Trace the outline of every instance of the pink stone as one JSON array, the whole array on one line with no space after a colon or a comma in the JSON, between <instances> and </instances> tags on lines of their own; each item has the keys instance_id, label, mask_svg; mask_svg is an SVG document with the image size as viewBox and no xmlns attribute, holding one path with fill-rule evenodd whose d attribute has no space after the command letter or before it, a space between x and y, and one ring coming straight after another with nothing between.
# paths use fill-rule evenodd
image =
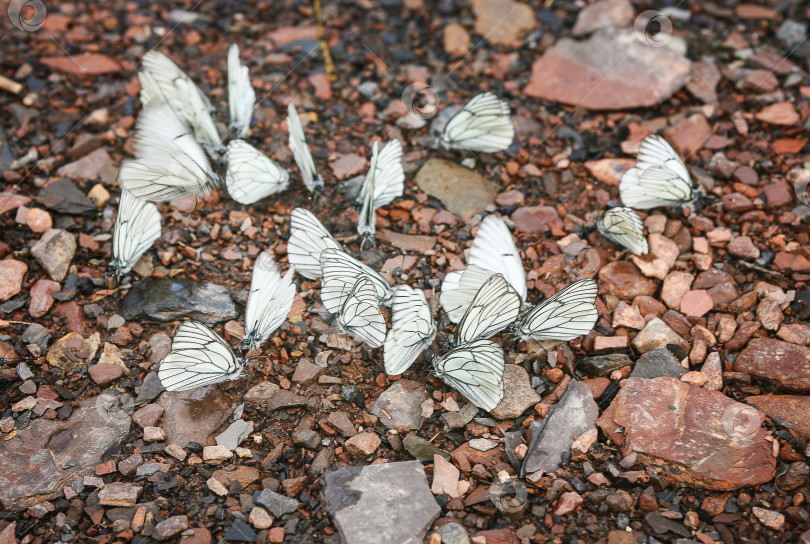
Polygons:
<instances>
[{"instance_id":1,"label":"pink stone","mask_svg":"<svg viewBox=\"0 0 810 544\"><path fill-rule=\"evenodd\" d=\"M554 513L557 516L564 516L576 510L584 501L581 495L574 491L563 493L558 503L558 506Z\"/></svg>"},{"instance_id":2,"label":"pink stone","mask_svg":"<svg viewBox=\"0 0 810 544\"><path fill-rule=\"evenodd\" d=\"M363 171L367 164L367 159L363 156L352 154L338 156L339 158L329 164L336 178L340 180L353 175L358 174Z\"/></svg>"},{"instance_id":3,"label":"pink stone","mask_svg":"<svg viewBox=\"0 0 810 544\"><path fill-rule=\"evenodd\" d=\"M431 485L431 491L437 495L445 494L452 498L456 498L460 496L458 492L460 471L455 466L440 455L435 454L434 458L433 481Z\"/></svg>"},{"instance_id":4,"label":"pink stone","mask_svg":"<svg viewBox=\"0 0 810 544\"><path fill-rule=\"evenodd\" d=\"M649 254L640 256L634 255L630 256L632 260L645 276L656 278L661 280L665 279L669 271L676 261L679 254L679 250L677 244L673 241L659 233L653 233L648 236L649 246Z\"/></svg>"},{"instance_id":5,"label":"pink stone","mask_svg":"<svg viewBox=\"0 0 810 544\"><path fill-rule=\"evenodd\" d=\"M626 349L629 347L629 339L625 336L615 336L611 337L601 336L597 336L594 340L594 351L599 352L612 351Z\"/></svg>"},{"instance_id":6,"label":"pink stone","mask_svg":"<svg viewBox=\"0 0 810 544\"><path fill-rule=\"evenodd\" d=\"M29 314L36 319L46 314L54 302L53 293L61 289L60 283L43 278L38 280L30 290Z\"/></svg>"},{"instance_id":7,"label":"pink stone","mask_svg":"<svg viewBox=\"0 0 810 544\"><path fill-rule=\"evenodd\" d=\"M0 303L7 300L18 293L21 289L23 280L28 268L25 263L12 259L0 260Z\"/></svg>"},{"instance_id":8,"label":"pink stone","mask_svg":"<svg viewBox=\"0 0 810 544\"><path fill-rule=\"evenodd\" d=\"M53 222L50 214L45 210L38 208L32 208L28 213L26 217L26 224L34 233L42 233L53 227Z\"/></svg>"},{"instance_id":9,"label":"pink stone","mask_svg":"<svg viewBox=\"0 0 810 544\"><path fill-rule=\"evenodd\" d=\"M671 308L677 310L679 309L683 296L690 291L694 277L689 273L677 271L673 271L668 274L664 280L661 295L661 300Z\"/></svg>"},{"instance_id":10,"label":"pink stone","mask_svg":"<svg viewBox=\"0 0 810 544\"><path fill-rule=\"evenodd\" d=\"M700 289L691 291L685 294L681 300L680 307L680 312L688 316L699 317L704 315L714 307L713 301L709 295L708 291Z\"/></svg>"},{"instance_id":11,"label":"pink stone","mask_svg":"<svg viewBox=\"0 0 810 544\"><path fill-rule=\"evenodd\" d=\"M783 125L793 125L799 122L800 117L791 102L785 101L772 104L764 108L755 116L757 120L770 124Z\"/></svg>"}]
</instances>

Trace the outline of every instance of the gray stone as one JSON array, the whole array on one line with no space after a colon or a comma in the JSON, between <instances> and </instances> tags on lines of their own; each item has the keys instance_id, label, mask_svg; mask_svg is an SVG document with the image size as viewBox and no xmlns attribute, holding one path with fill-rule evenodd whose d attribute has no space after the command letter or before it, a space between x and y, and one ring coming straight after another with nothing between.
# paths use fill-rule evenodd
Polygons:
<instances>
[{"instance_id":1,"label":"gray stone","mask_svg":"<svg viewBox=\"0 0 810 544\"><path fill-rule=\"evenodd\" d=\"M226 430L216 437L216 444L228 447L228 449L232 451L236 449L240 441L248 437L253 430L254 426L252 422L239 419L232 423Z\"/></svg>"},{"instance_id":2,"label":"gray stone","mask_svg":"<svg viewBox=\"0 0 810 544\"><path fill-rule=\"evenodd\" d=\"M421 544L429 527L441 510L430 490L422 464L418 461L407 461L357 467L346 467L324 474L325 487L322 495L327 508L341 536L342 542L349 543L383 542L403 544Z\"/></svg>"},{"instance_id":3,"label":"gray stone","mask_svg":"<svg viewBox=\"0 0 810 544\"><path fill-rule=\"evenodd\" d=\"M437 530L437 532L441 537L442 544L469 544L470 541L467 533L463 526L457 523L452 522L444 525Z\"/></svg>"},{"instance_id":4,"label":"gray stone","mask_svg":"<svg viewBox=\"0 0 810 544\"><path fill-rule=\"evenodd\" d=\"M155 399L159 394L165 390L156 372L153 371L148 373L144 379L139 391L138 396L135 401L136 405L147 403Z\"/></svg>"},{"instance_id":5,"label":"gray stone","mask_svg":"<svg viewBox=\"0 0 810 544\"><path fill-rule=\"evenodd\" d=\"M526 409L540 402L541 398L531 386L531 381L528 373L522 366L513 364L506 364L504 370L503 380L504 398L491 412L492 416L500 420L515 418L523 414Z\"/></svg>"},{"instance_id":6,"label":"gray stone","mask_svg":"<svg viewBox=\"0 0 810 544\"><path fill-rule=\"evenodd\" d=\"M227 420L233 409L228 398L214 386L213 387L181 392L166 392L157 400L157 404L164 408L162 427L167 435L167 443L176 444L183 448L187 447L190 442L195 442L204 446L208 444L208 437Z\"/></svg>"},{"instance_id":7,"label":"gray stone","mask_svg":"<svg viewBox=\"0 0 810 544\"><path fill-rule=\"evenodd\" d=\"M471 421L478 414L478 408L471 403L467 403L460 411L445 412L440 416L440 420L444 423L446 430L450 430L462 428Z\"/></svg>"},{"instance_id":8,"label":"gray stone","mask_svg":"<svg viewBox=\"0 0 810 544\"><path fill-rule=\"evenodd\" d=\"M16 372L21 381L25 381L30 379L35 376L26 363L22 362L16 366Z\"/></svg>"},{"instance_id":9,"label":"gray stone","mask_svg":"<svg viewBox=\"0 0 810 544\"><path fill-rule=\"evenodd\" d=\"M27 345L34 344L44 351L47 350L48 342L52 333L50 330L39 324L35 323L26 328L21 337L23 342Z\"/></svg>"},{"instance_id":10,"label":"gray stone","mask_svg":"<svg viewBox=\"0 0 810 544\"><path fill-rule=\"evenodd\" d=\"M667 376L679 378L687 372L679 363L670 350L663 346L655 349L645 354L636 362L630 377L637 377L650 379L662 376Z\"/></svg>"},{"instance_id":11,"label":"gray stone","mask_svg":"<svg viewBox=\"0 0 810 544\"><path fill-rule=\"evenodd\" d=\"M312 450L317 450L320 445L320 436L316 431L310 430L301 430L292 432L292 439L295 446L303 447Z\"/></svg>"},{"instance_id":12,"label":"gray stone","mask_svg":"<svg viewBox=\"0 0 810 544\"><path fill-rule=\"evenodd\" d=\"M435 157L428 160L417 173L415 181L421 190L439 199L447 210L459 218L465 218L484 211L490 205L494 204L494 196L498 191L498 186L476 172L458 164Z\"/></svg>"},{"instance_id":13,"label":"gray stone","mask_svg":"<svg viewBox=\"0 0 810 544\"><path fill-rule=\"evenodd\" d=\"M137 467L136 472L136 477L146 477L156 473L160 471L160 464L153 462L143 464Z\"/></svg>"},{"instance_id":14,"label":"gray stone","mask_svg":"<svg viewBox=\"0 0 810 544\"><path fill-rule=\"evenodd\" d=\"M158 541L166 540L189 528L189 521L187 515L180 515L178 516L173 516L157 524L152 536L154 536Z\"/></svg>"},{"instance_id":15,"label":"gray stone","mask_svg":"<svg viewBox=\"0 0 810 544\"><path fill-rule=\"evenodd\" d=\"M589 377L609 377L613 372L626 366L633 366L633 361L628 355L617 353L584 358L576 361L576 369Z\"/></svg>"},{"instance_id":16,"label":"gray stone","mask_svg":"<svg viewBox=\"0 0 810 544\"><path fill-rule=\"evenodd\" d=\"M64 487L69 486L76 478L92 473L94 467L102 462L104 453L125 440L129 432L131 421L129 414L119 404L112 408L108 404L116 398L108 393L79 401L79 405L66 420L37 419L11 439L0 441L0 501L5 509L12 510L22 509L60 495Z\"/></svg>"},{"instance_id":17,"label":"gray stone","mask_svg":"<svg viewBox=\"0 0 810 544\"><path fill-rule=\"evenodd\" d=\"M404 427L415 430L419 429L423 422L421 404L430 397L423 385L411 380L399 380L382 393L370 409L371 413L378 416L383 424L387 427L393 429ZM383 409L388 415L384 414Z\"/></svg>"},{"instance_id":18,"label":"gray stone","mask_svg":"<svg viewBox=\"0 0 810 544\"><path fill-rule=\"evenodd\" d=\"M74 215L94 215L97 210L96 204L91 200L76 186L74 182L67 178L60 178L48 184L41 190L36 199L41 204L59 213Z\"/></svg>"},{"instance_id":19,"label":"gray stone","mask_svg":"<svg viewBox=\"0 0 810 544\"><path fill-rule=\"evenodd\" d=\"M544 419L532 423L530 429L532 439L521 470L521 476L541 470L546 473L554 472L560 465L563 456L569 452L573 441L587 431L595 428L599 410L588 387L580 381L572 381L565 393L558 403L552 406Z\"/></svg>"},{"instance_id":20,"label":"gray stone","mask_svg":"<svg viewBox=\"0 0 810 544\"><path fill-rule=\"evenodd\" d=\"M254 492L253 499L253 503L263 507L271 513L277 518L289 513L296 512L300 502L295 499L284 496L269 489L264 489L260 492L258 491Z\"/></svg>"},{"instance_id":21,"label":"gray stone","mask_svg":"<svg viewBox=\"0 0 810 544\"><path fill-rule=\"evenodd\" d=\"M273 396L276 393L280 390L280 387L272 382L264 381L250 388L245 395L244 401L249 404L266 404Z\"/></svg>"},{"instance_id":22,"label":"gray stone","mask_svg":"<svg viewBox=\"0 0 810 544\"><path fill-rule=\"evenodd\" d=\"M237 312L229 290L226 287L210 283L183 279L149 279L137 283L132 287L122 303L122 314L129 321L139 318L146 317L160 321L173 321L188 317L210 325L237 318Z\"/></svg>"},{"instance_id":23,"label":"gray stone","mask_svg":"<svg viewBox=\"0 0 810 544\"><path fill-rule=\"evenodd\" d=\"M786 19L782 23L777 31L776 36L778 40L789 46L794 46L807 39L808 32L808 28L806 23Z\"/></svg>"},{"instance_id":24,"label":"gray stone","mask_svg":"<svg viewBox=\"0 0 810 544\"><path fill-rule=\"evenodd\" d=\"M451 458L449 453L434 445L425 439L412 432L406 435L402 442L406 450L417 460L424 462L432 462L435 454L437 454L447 459Z\"/></svg>"},{"instance_id":25,"label":"gray stone","mask_svg":"<svg viewBox=\"0 0 810 544\"><path fill-rule=\"evenodd\" d=\"M40 263L46 270L53 281L61 282L65 277L77 247L75 236L69 232L59 229L48 229L31 249L31 253Z\"/></svg>"},{"instance_id":26,"label":"gray stone","mask_svg":"<svg viewBox=\"0 0 810 544\"><path fill-rule=\"evenodd\" d=\"M508 461L512 465L515 470L519 470L523 461L517 457L515 451L518 446L526 444L523 434L523 431L511 431L504 434L504 446Z\"/></svg>"}]
</instances>

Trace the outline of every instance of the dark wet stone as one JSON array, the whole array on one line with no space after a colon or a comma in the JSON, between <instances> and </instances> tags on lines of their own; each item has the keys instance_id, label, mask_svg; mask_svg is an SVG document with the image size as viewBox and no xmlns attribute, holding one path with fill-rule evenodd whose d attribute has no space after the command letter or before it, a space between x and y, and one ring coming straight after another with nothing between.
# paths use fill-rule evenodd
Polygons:
<instances>
[{"instance_id":1,"label":"dark wet stone","mask_svg":"<svg viewBox=\"0 0 810 544\"><path fill-rule=\"evenodd\" d=\"M233 542L257 542L258 538L256 533L243 521L237 518L235 519L233 524L224 535L225 540Z\"/></svg>"},{"instance_id":2,"label":"dark wet stone","mask_svg":"<svg viewBox=\"0 0 810 544\"><path fill-rule=\"evenodd\" d=\"M364 395L362 391L355 385L348 385L341 388L341 397L347 402L355 404L359 406L364 406Z\"/></svg>"},{"instance_id":3,"label":"dark wet stone","mask_svg":"<svg viewBox=\"0 0 810 544\"><path fill-rule=\"evenodd\" d=\"M43 351L47 349L49 339L51 335L51 331L43 326L35 323L29 326L23 333L22 340L26 345L33 344L37 345Z\"/></svg>"},{"instance_id":4,"label":"dark wet stone","mask_svg":"<svg viewBox=\"0 0 810 544\"><path fill-rule=\"evenodd\" d=\"M284 496L269 489L265 489L260 492L256 491L253 496L253 502L258 505L262 506L277 518L290 513L295 512L300 504L298 500Z\"/></svg>"},{"instance_id":5,"label":"dark wet stone","mask_svg":"<svg viewBox=\"0 0 810 544\"><path fill-rule=\"evenodd\" d=\"M42 189L36 199L41 204L57 212L72 215L94 215L97 210L95 203L91 200L77 187L73 181L67 178L60 178L50 183Z\"/></svg>"},{"instance_id":6,"label":"dark wet stone","mask_svg":"<svg viewBox=\"0 0 810 544\"><path fill-rule=\"evenodd\" d=\"M151 372L146 375L140 388L138 396L135 402L138 405L144 404L153 400L165 389L160 381L156 372Z\"/></svg>"},{"instance_id":7,"label":"dark wet stone","mask_svg":"<svg viewBox=\"0 0 810 544\"><path fill-rule=\"evenodd\" d=\"M679 378L687 372L675 357L670 350L663 346L655 349L647 353L637 360L630 377L648 378L650 379L662 376L667 376Z\"/></svg>"},{"instance_id":8,"label":"dark wet stone","mask_svg":"<svg viewBox=\"0 0 810 544\"><path fill-rule=\"evenodd\" d=\"M237 317L237 311L229 291L226 287L210 283L181 279L151 279L136 283L130 290L122 303L122 314L129 321L139 318L146 317L162 321L173 321L188 317L209 324L220 323Z\"/></svg>"},{"instance_id":9,"label":"dark wet stone","mask_svg":"<svg viewBox=\"0 0 810 544\"><path fill-rule=\"evenodd\" d=\"M407 434L403 440L403 445L408 452L417 460L425 462L433 462L435 453L449 460L450 454L421 437L412 432Z\"/></svg>"},{"instance_id":10,"label":"dark wet stone","mask_svg":"<svg viewBox=\"0 0 810 544\"><path fill-rule=\"evenodd\" d=\"M589 377L610 377L611 373L626 366L632 366L633 362L631 358L625 354L609 354L600 356L587 357L577 361L576 366L577 370Z\"/></svg>"}]
</instances>

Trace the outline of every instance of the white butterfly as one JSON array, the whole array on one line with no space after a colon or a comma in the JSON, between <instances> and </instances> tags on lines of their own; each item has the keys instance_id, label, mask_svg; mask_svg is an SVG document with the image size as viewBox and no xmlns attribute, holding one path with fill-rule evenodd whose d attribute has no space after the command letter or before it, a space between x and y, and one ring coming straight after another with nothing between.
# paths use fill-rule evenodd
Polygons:
<instances>
[{"instance_id":1,"label":"white butterfly","mask_svg":"<svg viewBox=\"0 0 810 544\"><path fill-rule=\"evenodd\" d=\"M230 118L230 127L231 133L238 137L242 138L246 135L249 128L253 111L256 95L250 81L248 68L240 63L239 50L237 44L232 44L229 48L227 61L228 73L228 94Z\"/></svg>"},{"instance_id":2,"label":"white butterfly","mask_svg":"<svg viewBox=\"0 0 810 544\"><path fill-rule=\"evenodd\" d=\"M357 201L360 206L357 231L363 237L374 236L376 218L375 213L376 209L391 203L394 199L403 194L405 177L402 165L402 147L400 141L395 139L386 144L380 152L377 140L372 144L372 156L369 169L360 190Z\"/></svg>"},{"instance_id":3,"label":"white butterfly","mask_svg":"<svg viewBox=\"0 0 810 544\"><path fill-rule=\"evenodd\" d=\"M495 341L481 339L474 342L456 347L440 357L433 359L433 370L435 375L447 384L462 393L474 405L487 411L493 410L503 399L503 384L504 358L502 349Z\"/></svg>"},{"instance_id":4,"label":"white butterfly","mask_svg":"<svg viewBox=\"0 0 810 544\"><path fill-rule=\"evenodd\" d=\"M440 143L447 149L463 149L487 153L493 153L507 149L513 142L515 135L515 129L511 120L509 104L490 92L484 92L475 96L465 105L463 109L451 118L446 125L440 137Z\"/></svg>"},{"instance_id":5,"label":"white butterfly","mask_svg":"<svg viewBox=\"0 0 810 544\"><path fill-rule=\"evenodd\" d=\"M310 151L308 147L301 122L294 105L291 101L288 105L288 112L287 121L289 133L289 146L293 153L294 159L300 171L307 189L311 192L317 191L323 187L324 182L321 176L319 175Z\"/></svg>"},{"instance_id":6,"label":"white butterfly","mask_svg":"<svg viewBox=\"0 0 810 544\"><path fill-rule=\"evenodd\" d=\"M394 294L388 283L379 273L340 250L332 249L324 249L320 255L321 268L323 273L323 283L321 291L321 298L323 305L330 314L337 315L358 278L365 277L371 282L376 291L379 304L385 304L393 298Z\"/></svg>"},{"instance_id":7,"label":"white butterfly","mask_svg":"<svg viewBox=\"0 0 810 544\"><path fill-rule=\"evenodd\" d=\"M245 365L245 359L237 358L231 348L218 334L202 323L195 321L185 321L179 325L174 334L170 353L163 358L158 367L158 378L165 389L169 391L182 391L231 380L238 379Z\"/></svg>"},{"instance_id":8,"label":"white butterfly","mask_svg":"<svg viewBox=\"0 0 810 544\"><path fill-rule=\"evenodd\" d=\"M264 252L259 255L254 266L252 281L246 310L245 325L245 336L241 343L248 349L253 349L262 345L269 337L284 321L291 310L296 292L292 279L294 268L290 267L283 277L269 253Z\"/></svg>"},{"instance_id":9,"label":"white butterfly","mask_svg":"<svg viewBox=\"0 0 810 544\"><path fill-rule=\"evenodd\" d=\"M121 196L113 235L112 250L113 259L109 266L110 270L121 276L129 272L138 260L152 245L161 235L161 226L160 215L155 205L136 198L130 192L123 190Z\"/></svg>"},{"instance_id":10,"label":"white butterfly","mask_svg":"<svg viewBox=\"0 0 810 544\"><path fill-rule=\"evenodd\" d=\"M386 335L386 324L380 309L377 293L374 284L368 276L360 276L346 296L337 316L337 321L346 332L358 338L372 348L377 348L383 345Z\"/></svg>"},{"instance_id":11,"label":"white butterfly","mask_svg":"<svg viewBox=\"0 0 810 544\"><path fill-rule=\"evenodd\" d=\"M515 322L523 306L522 300L501 274L494 274L483 284L468 307L456 330L453 341L453 345L460 345L491 337Z\"/></svg>"},{"instance_id":12,"label":"white butterfly","mask_svg":"<svg viewBox=\"0 0 810 544\"><path fill-rule=\"evenodd\" d=\"M312 213L302 208L296 208L291 213L291 234L287 244L288 262L295 267L297 272L308 279L317 279L322 277L321 263L320 258L322 252L327 249L333 249L342 253L342 247L329 233Z\"/></svg>"},{"instance_id":13,"label":"white butterfly","mask_svg":"<svg viewBox=\"0 0 810 544\"><path fill-rule=\"evenodd\" d=\"M191 79L173 62L168 57L157 51L149 51L143 57L142 68L138 75L141 86L141 102L145 106L153 102L164 102L176 116L191 127L196 138L199 142L214 159L218 159L225 150L211 114L213 109L208 98Z\"/></svg>"},{"instance_id":14,"label":"white butterfly","mask_svg":"<svg viewBox=\"0 0 810 544\"><path fill-rule=\"evenodd\" d=\"M498 215L489 215L481 223L470 250L467 270L449 273L443 284L440 300L452 322L456 322L461 318L480 287L494 273L501 273L525 303L527 293L526 278L519 252L515 246L512 236L503 220Z\"/></svg>"},{"instance_id":15,"label":"white butterfly","mask_svg":"<svg viewBox=\"0 0 810 544\"><path fill-rule=\"evenodd\" d=\"M400 285L397 289L392 302L392 326L385 339L384 350L384 360L385 370L388 375L396 375L401 374L409 368L423 350L431 344L436 334L436 325L423 291L414 289L406 285Z\"/></svg>"},{"instance_id":16,"label":"white butterfly","mask_svg":"<svg viewBox=\"0 0 810 544\"><path fill-rule=\"evenodd\" d=\"M634 255L643 255L648 253L648 243L643 231L643 222L636 211L628 207L615 207L606 211L597 221L597 228L602 235L631 251Z\"/></svg>"},{"instance_id":17,"label":"white butterfly","mask_svg":"<svg viewBox=\"0 0 810 544\"><path fill-rule=\"evenodd\" d=\"M625 172L619 186L620 196L624 205L637 209L648 209L665 206L679 206L690 202L696 197L689 172L679 156L667 141L658 135L652 134L644 139L641 144L636 165Z\"/></svg>"},{"instance_id":18,"label":"white butterfly","mask_svg":"<svg viewBox=\"0 0 810 544\"><path fill-rule=\"evenodd\" d=\"M174 116L166 105L158 103L145 107L138 118L135 145L135 160L125 160L119 172L119 180L123 188L130 192L136 197L150 202L167 201L183 195L192 194L196 195L209 192L220 180L218 176L212 169L207 157L186 126Z\"/></svg>"},{"instance_id":19,"label":"white butterfly","mask_svg":"<svg viewBox=\"0 0 810 544\"><path fill-rule=\"evenodd\" d=\"M589 334L599 317L595 302L598 290L596 282L589 278L577 281L561 290L546 300L526 311L516 325L517 332L524 341L530 339L538 341L550 340L569 341L579 336Z\"/></svg>"},{"instance_id":20,"label":"white butterfly","mask_svg":"<svg viewBox=\"0 0 810 544\"><path fill-rule=\"evenodd\" d=\"M287 188L289 180L289 172L280 166L260 151L243 140L235 139L229 143L226 154L227 168L225 180L228 191L232 198L238 202L245 205L252 204L265 197L282 191Z\"/></svg>"}]
</instances>

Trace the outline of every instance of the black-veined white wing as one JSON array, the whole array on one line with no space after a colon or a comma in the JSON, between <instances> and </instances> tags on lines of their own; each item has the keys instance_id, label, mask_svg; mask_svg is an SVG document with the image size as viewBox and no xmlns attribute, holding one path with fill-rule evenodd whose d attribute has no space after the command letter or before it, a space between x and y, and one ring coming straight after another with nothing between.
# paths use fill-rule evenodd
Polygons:
<instances>
[{"instance_id":1,"label":"black-veined white wing","mask_svg":"<svg viewBox=\"0 0 810 544\"><path fill-rule=\"evenodd\" d=\"M124 162L119 173L119 181L124 188L138 198L151 202L166 201L188 194L200 194L208 192L219 182L219 178L213 170L203 150L187 128L178 118L174 116L166 105L158 103L146 107L138 118L135 145L135 158Z\"/></svg>"},{"instance_id":2,"label":"black-veined white wing","mask_svg":"<svg viewBox=\"0 0 810 544\"><path fill-rule=\"evenodd\" d=\"M513 142L515 135L515 129L511 119L509 105L491 92L484 92L475 96L465 105L463 109L449 120L442 133L440 139L441 144L448 149L464 149L487 153L493 153L507 149Z\"/></svg>"},{"instance_id":3,"label":"black-veined white wing","mask_svg":"<svg viewBox=\"0 0 810 544\"><path fill-rule=\"evenodd\" d=\"M386 333L386 324L379 305L376 288L368 276L360 276L356 281L353 287L346 297L337 319L342 328L348 333L358 338L372 348L378 348L384 344Z\"/></svg>"},{"instance_id":4,"label":"black-veined white wing","mask_svg":"<svg viewBox=\"0 0 810 544\"><path fill-rule=\"evenodd\" d=\"M392 304L392 326L385 339L384 350L384 363L386 374L395 375L401 374L407 370L423 350L431 344L436 334L437 329L432 313L422 290L414 289L406 285L400 285L395 293Z\"/></svg>"},{"instance_id":5,"label":"black-veined white wing","mask_svg":"<svg viewBox=\"0 0 810 544\"><path fill-rule=\"evenodd\" d=\"M579 336L588 334L593 328L598 318L598 312L595 304L598 288L594 280L588 278L579 280L561 290L546 300L525 312L518 323L517 328L518 333L522 339L526 340L530 339L538 341L550 340L569 341Z\"/></svg>"},{"instance_id":6,"label":"black-veined white wing","mask_svg":"<svg viewBox=\"0 0 810 544\"><path fill-rule=\"evenodd\" d=\"M369 169L361 187L357 201L360 205L360 210L358 218L358 234L365 236L373 235L375 228L375 210L390 203L395 199L403 194L405 177L402 165L402 147L399 140L391 140L380 152L377 140L372 144L372 157Z\"/></svg>"},{"instance_id":7,"label":"black-veined white wing","mask_svg":"<svg viewBox=\"0 0 810 544\"><path fill-rule=\"evenodd\" d=\"M599 232L610 240L626 248L636 255L643 255L648 253L648 243L643 231L643 222L636 211L628 207L616 207L608 210L597 220L597 227Z\"/></svg>"},{"instance_id":8,"label":"black-veined white wing","mask_svg":"<svg viewBox=\"0 0 810 544\"><path fill-rule=\"evenodd\" d=\"M241 64L239 56L239 48L235 43L229 47L227 60L228 74L228 94L230 118L230 131L237 137L242 138L246 135L249 128L256 96L250 80L248 67Z\"/></svg>"},{"instance_id":9,"label":"black-veined white wing","mask_svg":"<svg viewBox=\"0 0 810 544\"><path fill-rule=\"evenodd\" d=\"M239 378L246 361L237 357L229 346L220 336L207 326L197 321L185 321L176 329L169 354L164 357L158 366L158 378L165 389L169 391L182 391Z\"/></svg>"},{"instance_id":10,"label":"black-veined white wing","mask_svg":"<svg viewBox=\"0 0 810 544\"><path fill-rule=\"evenodd\" d=\"M380 274L363 263L353 258L341 250L325 249L320 256L323 279L321 293L322 303L329 313L334 315L338 314L348 295L359 277L367 277L374 287L377 294L379 304L385 304L393 298L394 294L388 283Z\"/></svg>"},{"instance_id":11,"label":"black-veined white wing","mask_svg":"<svg viewBox=\"0 0 810 544\"><path fill-rule=\"evenodd\" d=\"M292 307L296 291L292 279L294 268L292 267L282 276L269 253L263 252L258 257L255 263L250 291L247 304L245 322L245 336L242 342L248 349L256 348L262 345L269 337L284 321Z\"/></svg>"},{"instance_id":12,"label":"black-veined white wing","mask_svg":"<svg viewBox=\"0 0 810 544\"><path fill-rule=\"evenodd\" d=\"M520 254L515 245L514 240L505 222L498 215L489 215L482 222L477 232L469 253L468 264L473 264L494 272L502 274L517 292L525 302L527 293L526 278Z\"/></svg>"},{"instance_id":13,"label":"black-veined white wing","mask_svg":"<svg viewBox=\"0 0 810 544\"><path fill-rule=\"evenodd\" d=\"M166 56L156 51L149 51L144 55L139 76L141 87L141 101L144 106L156 101L165 103L177 117L191 127L196 138L199 142L213 158L218 159L224 150L221 138L211 115L212 107L210 101L189 76L184 73L177 65Z\"/></svg>"},{"instance_id":14,"label":"black-veined white wing","mask_svg":"<svg viewBox=\"0 0 810 544\"><path fill-rule=\"evenodd\" d=\"M152 245L161 235L161 228L160 215L155 205L139 199L124 189L121 195L113 236L112 251L113 258L109 268L120 276L129 272L138 260Z\"/></svg>"},{"instance_id":15,"label":"black-veined white wing","mask_svg":"<svg viewBox=\"0 0 810 544\"><path fill-rule=\"evenodd\" d=\"M497 273L472 264L463 270L449 273L445 279L440 297L441 304L452 323L458 323L462 318L478 292L487 280Z\"/></svg>"},{"instance_id":16,"label":"black-veined white wing","mask_svg":"<svg viewBox=\"0 0 810 544\"><path fill-rule=\"evenodd\" d=\"M321 263L320 258L322 252L327 249L332 249L342 252L342 247L329 233L312 213L302 208L296 208L291 213L291 234L287 245L288 259L291 265L295 266L297 272L308 279L317 279L322 277Z\"/></svg>"},{"instance_id":17,"label":"black-veined white wing","mask_svg":"<svg viewBox=\"0 0 810 544\"><path fill-rule=\"evenodd\" d=\"M504 361L503 350L498 344L490 340L483 339L456 347L439 358L434 359L433 366L434 373L447 384L460 392L477 407L489 411L493 410L503 399L503 383Z\"/></svg>"},{"instance_id":18,"label":"black-veined white wing","mask_svg":"<svg viewBox=\"0 0 810 544\"><path fill-rule=\"evenodd\" d=\"M696 195L686 166L671 146L659 135L650 135L642 141L636 166L626 171L619 185L620 197L624 205L637 209L648 209L666 206L680 206L693 200Z\"/></svg>"},{"instance_id":19,"label":"black-veined white wing","mask_svg":"<svg viewBox=\"0 0 810 544\"><path fill-rule=\"evenodd\" d=\"M519 296L501 274L494 274L483 284L467 309L457 328L453 341L453 345L460 345L491 337L512 324L517 319L522 308L522 302Z\"/></svg>"},{"instance_id":20,"label":"black-veined white wing","mask_svg":"<svg viewBox=\"0 0 810 544\"><path fill-rule=\"evenodd\" d=\"M238 202L245 205L252 204L265 197L282 191L287 188L289 180L289 172L283 168L263 153L243 140L235 139L229 143L226 154L227 168L225 179L228 191L232 198Z\"/></svg>"},{"instance_id":21,"label":"black-veined white wing","mask_svg":"<svg viewBox=\"0 0 810 544\"><path fill-rule=\"evenodd\" d=\"M288 105L288 112L287 121L289 133L289 147L293 153L294 159L300 171L307 189L311 192L316 191L323 187L324 182L318 172L308 146L300 119L294 105L291 101Z\"/></svg>"}]
</instances>

